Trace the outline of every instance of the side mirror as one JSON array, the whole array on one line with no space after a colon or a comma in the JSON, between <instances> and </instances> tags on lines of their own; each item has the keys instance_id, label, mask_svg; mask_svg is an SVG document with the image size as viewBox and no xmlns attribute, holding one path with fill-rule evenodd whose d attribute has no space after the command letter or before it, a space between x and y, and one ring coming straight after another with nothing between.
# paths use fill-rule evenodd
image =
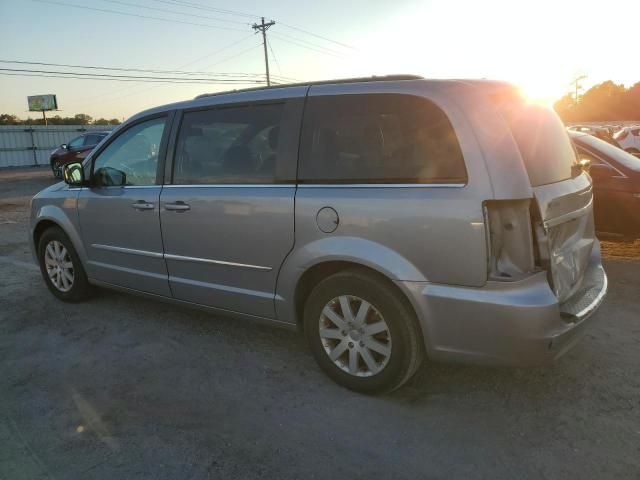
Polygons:
<instances>
[{"instance_id":1,"label":"side mirror","mask_svg":"<svg viewBox=\"0 0 640 480\"><path fill-rule=\"evenodd\" d=\"M585 172L589 173L591 165L591 160L587 158L581 158L577 163L572 166L572 175L575 176L579 175L581 172Z\"/></svg>"},{"instance_id":2,"label":"side mirror","mask_svg":"<svg viewBox=\"0 0 640 480\"><path fill-rule=\"evenodd\" d=\"M76 162L65 165L63 169L63 178L66 183L71 186L83 186L85 183L84 174L84 170L81 162Z\"/></svg>"},{"instance_id":3,"label":"side mirror","mask_svg":"<svg viewBox=\"0 0 640 480\"><path fill-rule=\"evenodd\" d=\"M67 150L69 148L68 145L69 144L64 143L59 146L63 149Z\"/></svg>"}]
</instances>

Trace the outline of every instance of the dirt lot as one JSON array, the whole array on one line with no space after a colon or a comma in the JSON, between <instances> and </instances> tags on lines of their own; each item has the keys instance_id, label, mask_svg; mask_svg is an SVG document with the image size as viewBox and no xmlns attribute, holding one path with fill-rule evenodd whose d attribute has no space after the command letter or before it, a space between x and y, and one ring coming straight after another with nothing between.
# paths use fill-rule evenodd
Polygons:
<instances>
[{"instance_id":1,"label":"dirt lot","mask_svg":"<svg viewBox=\"0 0 640 480\"><path fill-rule=\"evenodd\" d=\"M592 328L580 344L550 369L505 369L426 364L406 388L386 397L364 397L336 387L320 372L295 333L222 318L104 290L88 303L72 305L59 302L46 290L26 244L28 198L52 182L48 170L10 170L0 172L0 479L233 478L352 478L635 479L640 475L640 245L605 243L606 266L610 279L610 292Z\"/></svg>"}]
</instances>

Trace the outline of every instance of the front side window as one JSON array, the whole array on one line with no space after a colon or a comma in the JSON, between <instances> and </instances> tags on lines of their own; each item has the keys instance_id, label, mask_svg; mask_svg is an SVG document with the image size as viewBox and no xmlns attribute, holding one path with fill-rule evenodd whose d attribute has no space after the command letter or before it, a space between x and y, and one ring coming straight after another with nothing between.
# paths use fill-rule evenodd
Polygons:
<instances>
[{"instance_id":1,"label":"front side window","mask_svg":"<svg viewBox=\"0 0 640 480\"><path fill-rule=\"evenodd\" d=\"M243 184L276 183L276 168L279 157L280 126L283 116L284 104L255 105L231 107L219 107L214 109L186 112L182 120L176 146L173 176L173 184Z\"/></svg>"},{"instance_id":2,"label":"front side window","mask_svg":"<svg viewBox=\"0 0 640 480\"><path fill-rule=\"evenodd\" d=\"M99 186L128 185L155 185L159 150L166 121L165 116L145 121L134 125L115 138L98 156L95 160L93 168L93 176L95 184Z\"/></svg>"},{"instance_id":3,"label":"front side window","mask_svg":"<svg viewBox=\"0 0 640 480\"><path fill-rule=\"evenodd\" d=\"M396 94L363 94L357 95L321 96L308 98L303 126L299 180L304 183L465 183L467 178L463 156L454 130L445 113L433 103L420 97Z\"/></svg>"},{"instance_id":4,"label":"front side window","mask_svg":"<svg viewBox=\"0 0 640 480\"><path fill-rule=\"evenodd\" d=\"M101 141L103 137L99 135L91 134L84 136L84 146L92 146L96 145Z\"/></svg>"},{"instance_id":5,"label":"front side window","mask_svg":"<svg viewBox=\"0 0 640 480\"><path fill-rule=\"evenodd\" d=\"M79 136L81 137L77 137L69 142L68 144L68 148L72 149L77 148L79 148L83 146L85 137L83 136Z\"/></svg>"}]
</instances>

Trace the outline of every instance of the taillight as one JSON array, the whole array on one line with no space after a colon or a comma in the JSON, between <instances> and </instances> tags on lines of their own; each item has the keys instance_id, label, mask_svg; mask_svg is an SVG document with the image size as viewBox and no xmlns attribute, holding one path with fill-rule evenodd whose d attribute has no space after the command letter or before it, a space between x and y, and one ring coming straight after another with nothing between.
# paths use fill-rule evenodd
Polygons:
<instances>
[{"instance_id":1,"label":"taillight","mask_svg":"<svg viewBox=\"0 0 640 480\"><path fill-rule=\"evenodd\" d=\"M515 280L522 277L535 269L534 249L530 210L530 199L524 200L492 201L485 202L485 221L487 225L488 261L489 278L499 280Z\"/></svg>"}]
</instances>

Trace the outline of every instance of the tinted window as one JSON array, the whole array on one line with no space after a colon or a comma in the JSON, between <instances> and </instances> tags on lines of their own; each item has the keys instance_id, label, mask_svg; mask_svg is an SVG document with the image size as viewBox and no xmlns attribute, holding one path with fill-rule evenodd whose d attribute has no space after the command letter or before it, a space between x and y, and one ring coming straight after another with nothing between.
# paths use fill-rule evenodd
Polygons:
<instances>
[{"instance_id":1,"label":"tinted window","mask_svg":"<svg viewBox=\"0 0 640 480\"><path fill-rule=\"evenodd\" d=\"M308 97L304 117L299 178L304 183L457 183L466 181L466 173L462 153L455 133L448 119L442 110L429 101L415 96L392 94L364 94L358 95Z\"/></svg>"},{"instance_id":2,"label":"tinted window","mask_svg":"<svg viewBox=\"0 0 640 480\"><path fill-rule=\"evenodd\" d=\"M577 161L574 149L564 125L552 108L541 105L526 102L522 97L512 90L507 90L491 97L499 108L510 126L513 137L517 144L532 186L536 186L558 182L571 178L572 174L572 167Z\"/></svg>"},{"instance_id":3,"label":"tinted window","mask_svg":"<svg viewBox=\"0 0 640 480\"><path fill-rule=\"evenodd\" d=\"M219 108L185 113L182 120L176 148L173 177L173 184L270 183L276 182L276 171L280 150L280 125L282 120L284 104L267 104L246 106Z\"/></svg>"},{"instance_id":4,"label":"tinted window","mask_svg":"<svg viewBox=\"0 0 640 480\"><path fill-rule=\"evenodd\" d=\"M80 136L75 138L68 143L68 147L71 148L78 148L84 145L84 136Z\"/></svg>"},{"instance_id":5,"label":"tinted window","mask_svg":"<svg viewBox=\"0 0 640 480\"><path fill-rule=\"evenodd\" d=\"M99 154L94 163L94 177L96 184L105 186L114 185L119 185L122 172L126 177L125 185L155 185L158 156L166 119L162 117L153 119L136 124L119 135Z\"/></svg>"},{"instance_id":6,"label":"tinted window","mask_svg":"<svg viewBox=\"0 0 640 480\"><path fill-rule=\"evenodd\" d=\"M94 134L89 134L84 137L84 145L87 146L92 146L96 145L100 142L103 137L103 136L98 135Z\"/></svg>"}]
</instances>

